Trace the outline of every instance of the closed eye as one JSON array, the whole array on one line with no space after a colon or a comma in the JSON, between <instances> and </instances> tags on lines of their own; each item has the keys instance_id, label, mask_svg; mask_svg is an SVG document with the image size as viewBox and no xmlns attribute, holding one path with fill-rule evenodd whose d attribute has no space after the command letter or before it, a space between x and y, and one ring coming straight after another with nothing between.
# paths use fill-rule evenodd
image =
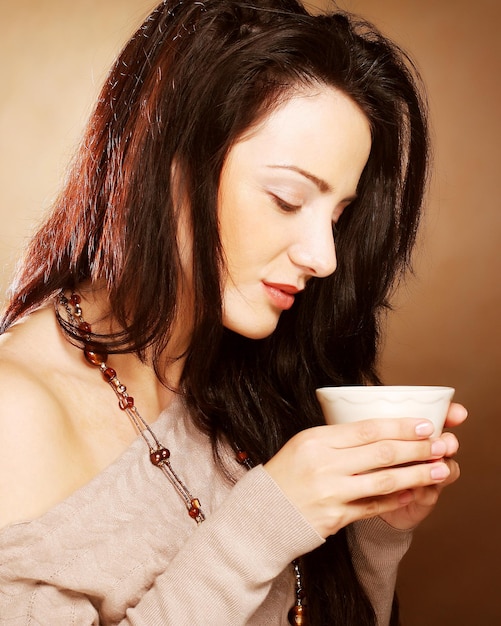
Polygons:
<instances>
[{"instance_id":1,"label":"closed eye","mask_svg":"<svg viewBox=\"0 0 501 626\"><path fill-rule=\"evenodd\" d=\"M302 208L301 204L297 205L297 204L288 203L278 196L274 194L270 194L274 202L281 210L285 212L290 213L298 212Z\"/></svg>"}]
</instances>

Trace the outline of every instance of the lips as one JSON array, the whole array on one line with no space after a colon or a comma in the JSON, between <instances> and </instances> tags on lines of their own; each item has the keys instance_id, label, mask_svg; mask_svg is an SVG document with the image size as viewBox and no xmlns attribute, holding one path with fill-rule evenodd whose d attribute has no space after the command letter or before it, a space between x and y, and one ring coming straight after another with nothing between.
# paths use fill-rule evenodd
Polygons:
<instances>
[{"instance_id":1,"label":"lips","mask_svg":"<svg viewBox=\"0 0 501 626\"><path fill-rule=\"evenodd\" d=\"M291 308L295 299L295 295L301 290L293 285L263 282L264 287L273 305L277 308L283 310L287 310Z\"/></svg>"}]
</instances>

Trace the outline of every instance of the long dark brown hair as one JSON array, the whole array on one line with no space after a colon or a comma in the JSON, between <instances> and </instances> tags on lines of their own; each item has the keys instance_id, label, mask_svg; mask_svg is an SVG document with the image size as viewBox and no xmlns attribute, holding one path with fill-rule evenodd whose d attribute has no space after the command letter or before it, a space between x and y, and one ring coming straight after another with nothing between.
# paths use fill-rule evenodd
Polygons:
<instances>
[{"instance_id":1,"label":"long dark brown hair","mask_svg":"<svg viewBox=\"0 0 501 626\"><path fill-rule=\"evenodd\" d=\"M176 234L179 205L172 174L174 166L182 172L193 236L194 327L181 382L195 420L211 434L215 451L223 438L238 442L257 461L266 461L297 431L323 422L313 389L324 384L378 383L376 371L380 320L393 286L409 263L417 228L427 169L427 131L417 74L407 56L369 24L341 12L313 17L296 0L208 0L204 2L168 0L157 7L127 44L109 74L64 187L51 214L32 241L16 277L2 323L2 330L64 289L77 287L83 280L106 281L111 312L124 331L102 339L110 352L135 352L143 359L148 348L158 375L162 378L160 356L167 346L174 321L180 314L177 296L182 273ZM372 149L358 187L358 198L340 219L336 233L337 271L326 279L311 279L290 310L283 313L272 337L254 342L223 329L221 306L221 280L224 264L218 230L217 197L220 173L229 150L241 135L287 98L299 84L336 87L355 101L370 121ZM303 559L311 625L363 626L375 623L374 612L356 579L343 530Z\"/></svg>"}]
</instances>

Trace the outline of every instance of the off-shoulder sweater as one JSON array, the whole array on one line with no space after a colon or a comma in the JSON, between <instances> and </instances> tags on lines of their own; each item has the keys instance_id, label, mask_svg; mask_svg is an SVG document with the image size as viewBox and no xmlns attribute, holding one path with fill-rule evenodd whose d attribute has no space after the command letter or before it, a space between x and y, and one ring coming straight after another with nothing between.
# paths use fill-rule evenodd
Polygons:
<instances>
[{"instance_id":1,"label":"off-shoulder sweater","mask_svg":"<svg viewBox=\"0 0 501 626\"><path fill-rule=\"evenodd\" d=\"M93 625L174 626L262 626L287 624L287 614L294 601L293 559L319 546L324 541L283 493L261 465L246 472L234 462L235 484L231 484L215 463L209 438L195 427L181 400L176 400L153 425L156 434L171 451L172 466L201 502L207 520L199 526L188 516L184 503L161 471L150 463L146 444L140 436L115 462L79 490L38 518L9 526L0 531L0 625L5 626L88 626ZM398 563L410 544L410 533L397 531L376 518L355 523L349 527L349 541L356 572L373 603L381 626L388 623Z\"/></svg>"}]
</instances>

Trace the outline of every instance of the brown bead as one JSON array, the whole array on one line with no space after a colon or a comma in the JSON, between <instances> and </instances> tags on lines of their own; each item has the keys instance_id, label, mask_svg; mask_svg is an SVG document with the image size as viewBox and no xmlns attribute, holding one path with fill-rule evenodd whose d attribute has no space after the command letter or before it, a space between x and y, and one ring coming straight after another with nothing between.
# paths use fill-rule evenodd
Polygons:
<instances>
[{"instance_id":1,"label":"brown bead","mask_svg":"<svg viewBox=\"0 0 501 626\"><path fill-rule=\"evenodd\" d=\"M238 462L242 464L244 464L249 458L248 453L244 451L238 451L236 457Z\"/></svg>"},{"instance_id":2,"label":"brown bead","mask_svg":"<svg viewBox=\"0 0 501 626\"><path fill-rule=\"evenodd\" d=\"M288 614L288 619L289 623L293 626L306 626L306 617L304 607L303 605L294 605L290 610Z\"/></svg>"},{"instance_id":3,"label":"brown bead","mask_svg":"<svg viewBox=\"0 0 501 626\"><path fill-rule=\"evenodd\" d=\"M131 409L134 405L134 398L131 396L127 396L119 399L119 406L121 410Z\"/></svg>"},{"instance_id":4,"label":"brown bead","mask_svg":"<svg viewBox=\"0 0 501 626\"><path fill-rule=\"evenodd\" d=\"M107 356L108 356L106 352L100 352L88 347L84 348L84 355L87 361L91 364L95 366L99 366L106 362Z\"/></svg>"},{"instance_id":5,"label":"brown bead","mask_svg":"<svg viewBox=\"0 0 501 626\"><path fill-rule=\"evenodd\" d=\"M81 297L77 294L73 293L70 298L69 303L73 306L75 306L81 303Z\"/></svg>"},{"instance_id":6,"label":"brown bead","mask_svg":"<svg viewBox=\"0 0 501 626\"><path fill-rule=\"evenodd\" d=\"M81 322L78 326L78 331L80 335L84 336L89 334L92 332L91 325L86 322Z\"/></svg>"},{"instance_id":7,"label":"brown bead","mask_svg":"<svg viewBox=\"0 0 501 626\"><path fill-rule=\"evenodd\" d=\"M150 460L153 465L157 466L168 459L170 456L170 452L167 448L161 447L157 449L150 452Z\"/></svg>"},{"instance_id":8,"label":"brown bead","mask_svg":"<svg viewBox=\"0 0 501 626\"><path fill-rule=\"evenodd\" d=\"M191 507L188 512L190 517L196 520L201 514L201 506L200 501L197 499L199 498L195 498L191 500Z\"/></svg>"},{"instance_id":9,"label":"brown bead","mask_svg":"<svg viewBox=\"0 0 501 626\"><path fill-rule=\"evenodd\" d=\"M113 368L107 367L103 372L103 377L105 381L109 383L116 378L116 372Z\"/></svg>"},{"instance_id":10,"label":"brown bead","mask_svg":"<svg viewBox=\"0 0 501 626\"><path fill-rule=\"evenodd\" d=\"M197 507L193 506L188 510L189 515L192 519L196 519L199 515L200 513L200 509Z\"/></svg>"}]
</instances>

